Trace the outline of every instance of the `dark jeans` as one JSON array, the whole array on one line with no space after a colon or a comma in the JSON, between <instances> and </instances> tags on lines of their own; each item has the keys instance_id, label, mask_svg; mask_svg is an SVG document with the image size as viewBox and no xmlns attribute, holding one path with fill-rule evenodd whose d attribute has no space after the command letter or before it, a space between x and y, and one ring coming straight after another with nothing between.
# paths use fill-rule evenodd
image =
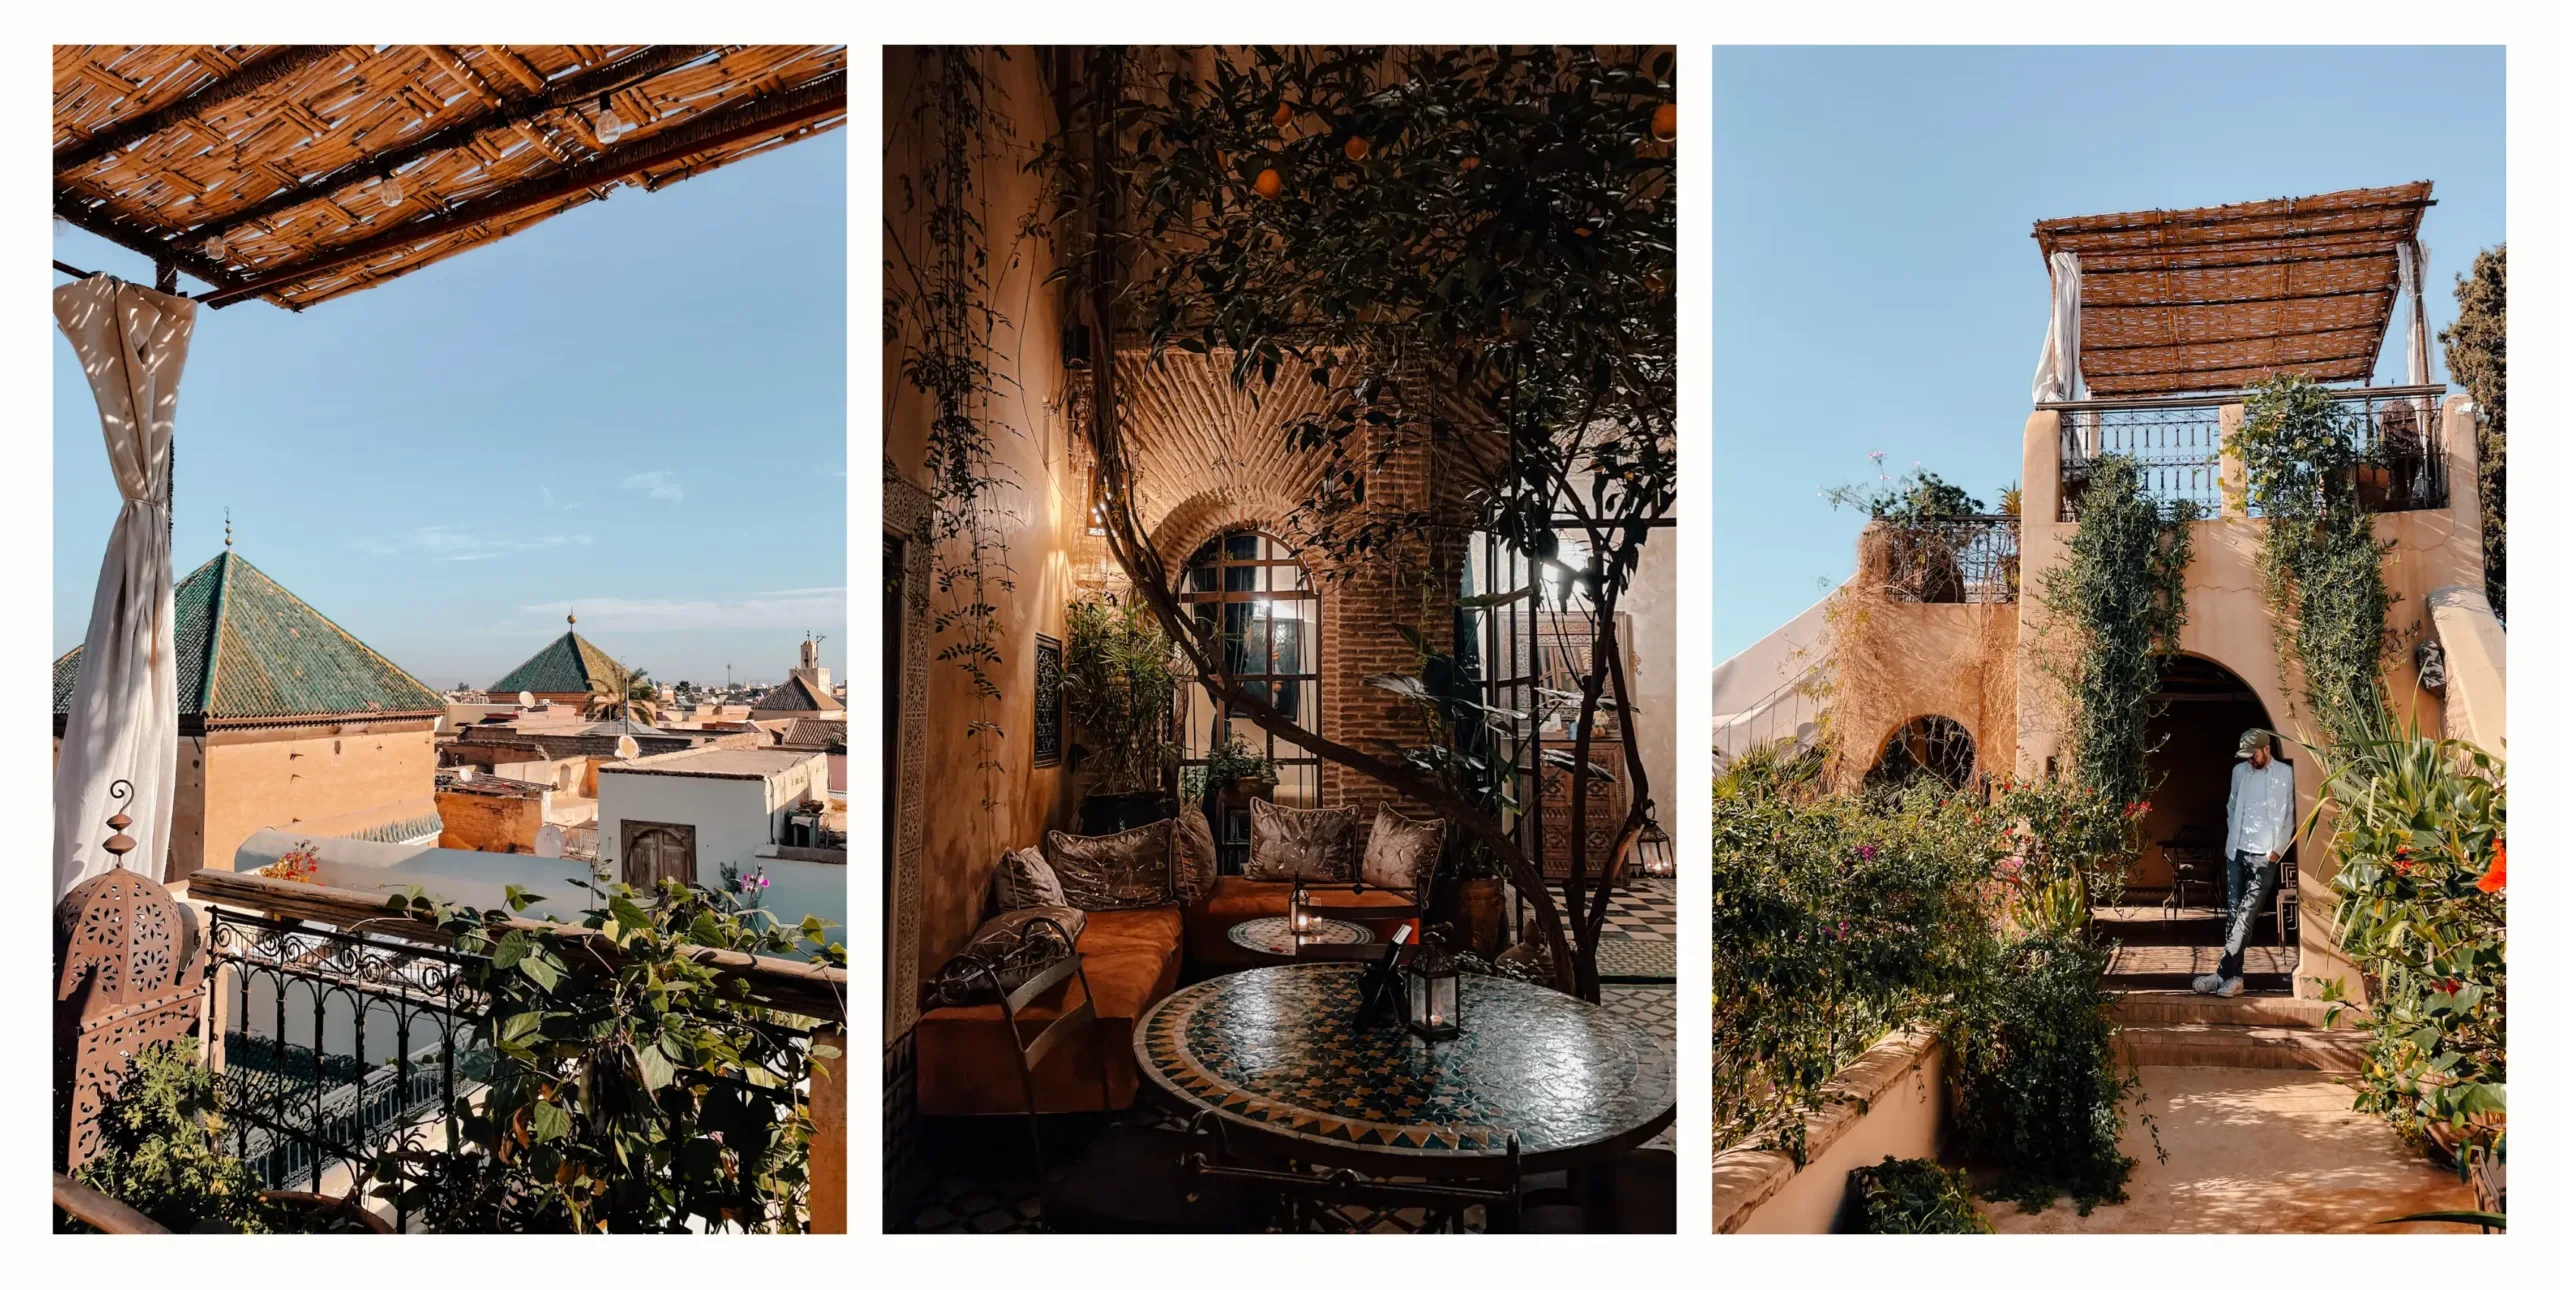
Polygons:
<instances>
[{"instance_id":1,"label":"dark jeans","mask_svg":"<svg viewBox=\"0 0 2560 1290\"><path fill-rule=\"evenodd\" d=\"M2277 869L2274 860L2263 853L2237 852L2226 859L2226 936L2216 975L2227 980L2242 975L2244 953L2257 916L2268 906L2277 882Z\"/></svg>"}]
</instances>

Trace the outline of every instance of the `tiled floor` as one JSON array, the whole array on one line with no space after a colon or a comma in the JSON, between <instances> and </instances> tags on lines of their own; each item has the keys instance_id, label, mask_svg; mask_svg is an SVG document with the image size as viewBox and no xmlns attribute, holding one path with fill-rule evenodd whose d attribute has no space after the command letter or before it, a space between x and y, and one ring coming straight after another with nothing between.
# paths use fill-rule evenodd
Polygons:
<instances>
[{"instance_id":1,"label":"tiled floor","mask_svg":"<svg viewBox=\"0 0 2560 1290\"><path fill-rule=\"evenodd\" d=\"M930 1125L924 1151L936 1170L906 1231L999 1233L1039 1230L1039 1189L1023 1124L1015 1118ZM1676 935L1676 887L1671 879L1643 879L1630 891L1614 897L1603 953L1603 1006L1646 1027L1659 1042L1676 1052L1676 985L1671 983ZM1069 1159L1099 1124L1095 1117L1047 1117L1041 1122L1053 1160ZM1417 1226L1417 1213L1341 1210L1345 1231L1406 1234ZM1161 1124L1163 1117L1144 1102L1125 1114L1146 1125ZM1676 1147L1676 1123L1648 1146ZM1610 984L1608 978L1623 975L1645 978L1646 984Z\"/></svg>"}]
</instances>

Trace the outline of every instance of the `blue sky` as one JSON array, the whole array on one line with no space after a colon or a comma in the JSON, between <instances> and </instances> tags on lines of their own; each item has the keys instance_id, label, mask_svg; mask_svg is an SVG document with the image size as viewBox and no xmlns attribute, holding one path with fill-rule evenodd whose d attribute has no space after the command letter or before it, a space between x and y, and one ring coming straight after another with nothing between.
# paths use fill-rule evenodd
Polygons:
<instances>
[{"instance_id":1,"label":"blue sky","mask_svg":"<svg viewBox=\"0 0 2560 1290\"><path fill-rule=\"evenodd\" d=\"M2426 303L2432 330L2452 317L2452 284L2479 250L2505 240L2505 60L2501 49L1729 48L1714 54L1714 659L1724 661L1810 605L1853 568L1852 542L1864 516L1828 509L1818 489L1876 476L1865 455L1880 450L1895 475L1920 462L1990 503L2016 479L2029 387L2046 323L2048 284L2030 230L2038 218L2211 205L2432 179L2437 200L2419 232L2432 254ZM2394 320L2376 380L2395 383L2404 373L2405 321Z\"/></svg>"},{"instance_id":2,"label":"blue sky","mask_svg":"<svg viewBox=\"0 0 2560 1290\"><path fill-rule=\"evenodd\" d=\"M325 614L432 685L486 684L559 634L574 603L582 634L664 681L779 680L807 630L824 632L823 661L842 675L846 612L846 133L838 131L648 193L629 189L392 282L293 314L258 301L202 312L178 401L175 560L180 576L220 552L226 505L238 532L238 551ZM54 650L82 640L104 544L118 508L90 395L67 343L54 342ZM148 283L141 257L57 224L55 258Z\"/></svg>"}]
</instances>

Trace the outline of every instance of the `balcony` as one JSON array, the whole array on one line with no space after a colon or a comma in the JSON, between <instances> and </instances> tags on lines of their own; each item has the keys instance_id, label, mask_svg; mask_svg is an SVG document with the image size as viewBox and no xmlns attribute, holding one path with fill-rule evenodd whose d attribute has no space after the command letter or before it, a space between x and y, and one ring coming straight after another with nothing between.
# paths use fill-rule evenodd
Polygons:
<instances>
[{"instance_id":1,"label":"balcony","mask_svg":"<svg viewBox=\"0 0 2560 1290\"><path fill-rule=\"evenodd\" d=\"M1908 603L2014 604L2019 594L2018 516L1984 515L1930 520L1883 529L1886 552L1884 588L1890 599Z\"/></svg>"},{"instance_id":2,"label":"balcony","mask_svg":"<svg viewBox=\"0 0 2560 1290\"><path fill-rule=\"evenodd\" d=\"M2144 486L2164 512L2181 501L2194 503L2200 519L2223 519L2227 501L2242 496L2244 475L2236 460L2226 466L2221 441L2223 427L2241 424L2245 395L2238 392L2167 397L2134 397L2039 403L2037 409L2058 412L2061 521L2077 522L2076 501L2098 456L2127 456L2140 467ZM2450 504L2441 413L2445 386L2435 385L2337 388L2330 391L2361 447L2355 470L2359 499L2366 511L2377 513L2442 509Z\"/></svg>"}]
</instances>

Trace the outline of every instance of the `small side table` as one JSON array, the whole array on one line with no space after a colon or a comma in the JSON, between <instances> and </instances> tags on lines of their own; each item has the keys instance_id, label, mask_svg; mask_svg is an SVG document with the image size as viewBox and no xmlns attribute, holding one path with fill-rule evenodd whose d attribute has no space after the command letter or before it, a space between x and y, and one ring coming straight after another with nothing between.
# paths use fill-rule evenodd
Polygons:
<instances>
[{"instance_id":1,"label":"small side table","mask_svg":"<svg viewBox=\"0 0 2560 1290\"><path fill-rule=\"evenodd\" d=\"M1259 960L1272 964L1287 964L1295 961L1295 945L1287 915L1276 915L1252 919L1233 925L1228 934L1231 942ZM1365 925L1337 918L1320 918L1304 939L1312 943L1328 945L1356 945L1372 943L1374 936Z\"/></svg>"}]
</instances>

